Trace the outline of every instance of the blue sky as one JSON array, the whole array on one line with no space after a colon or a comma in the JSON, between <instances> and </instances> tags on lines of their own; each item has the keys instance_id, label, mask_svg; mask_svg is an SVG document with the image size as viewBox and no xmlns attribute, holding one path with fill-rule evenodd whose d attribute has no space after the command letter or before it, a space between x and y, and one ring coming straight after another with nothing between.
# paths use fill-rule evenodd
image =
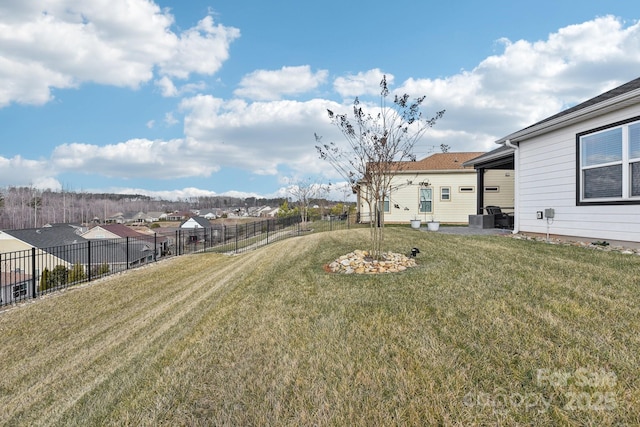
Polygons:
<instances>
[{"instance_id":1,"label":"blue sky","mask_svg":"<svg viewBox=\"0 0 640 427\"><path fill-rule=\"evenodd\" d=\"M446 108L445 117L417 144L416 155L423 158L445 143L454 151L486 151L494 148L494 140L640 75L640 13L632 1L478 1L436 2L399 0L395 2L222 0L155 0L46 0L38 2L9 1L0 3L0 187L21 186L93 192L131 192L172 199L203 195L285 196L292 182L334 182L334 198L342 198L339 175L316 155L314 133L322 134L325 141L341 142L341 136L328 124L326 109L347 113L355 96L374 107L381 75L386 74L393 91L426 96L425 114Z\"/></svg>"}]
</instances>

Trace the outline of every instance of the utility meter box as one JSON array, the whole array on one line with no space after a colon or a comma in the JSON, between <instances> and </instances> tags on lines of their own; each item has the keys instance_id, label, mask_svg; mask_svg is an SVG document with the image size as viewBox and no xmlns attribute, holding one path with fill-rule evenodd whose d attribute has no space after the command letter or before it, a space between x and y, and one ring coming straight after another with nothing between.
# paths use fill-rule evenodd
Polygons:
<instances>
[{"instance_id":1,"label":"utility meter box","mask_svg":"<svg viewBox=\"0 0 640 427\"><path fill-rule=\"evenodd\" d=\"M549 209L545 209L544 214L546 218L554 218L555 216L555 212L553 208L547 208Z\"/></svg>"}]
</instances>

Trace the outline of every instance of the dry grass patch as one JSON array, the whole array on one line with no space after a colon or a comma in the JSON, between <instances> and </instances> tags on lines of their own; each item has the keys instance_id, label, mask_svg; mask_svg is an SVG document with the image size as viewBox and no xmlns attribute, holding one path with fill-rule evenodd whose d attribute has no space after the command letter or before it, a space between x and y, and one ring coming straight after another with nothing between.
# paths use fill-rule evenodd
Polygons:
<instances>
[{"instance_id":1,"label":"dry grass patch","mask_svg":"<svg viewBox=\"0 0 640 427\"><path fill-rule=\"evenodd\" d=\"M640 423L640 392L638 388L640 343L638 335L640 258L496 237L464 237L418 232L407 227L386 230L389 250L406 253L414 246L420 247L419 266L399 274L362 276L326 274L322 266L340 255L365 247L369 230L349 230L294 238L241 256L206 254L182 257L0 314L2 374L0 378L0 424L264 425L603 425ZM615 376L616 383L582 385L581 377ZM616 404L594 408L600 394ZM552 382L554 373L571 375L566 383Z\"/></svg>"}]
</instances>

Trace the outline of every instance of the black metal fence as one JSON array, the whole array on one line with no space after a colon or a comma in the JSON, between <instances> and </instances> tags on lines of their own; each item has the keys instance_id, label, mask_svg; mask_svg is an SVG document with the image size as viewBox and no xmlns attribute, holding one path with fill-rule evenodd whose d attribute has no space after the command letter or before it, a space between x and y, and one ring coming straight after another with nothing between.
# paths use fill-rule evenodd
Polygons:
<instances>
[{"instance_id":1,"label":"black metal fence","mask_svg":"<svg viewBox=\"0 0 640 427\"><path fill-rule=\"evenodd\" d=\"M112 274L139 267L163 258L201 252L239 253L256 249L280 240L308 233L346 229L353 226L348 215L327 217L313 222L304 222L298 217L268 219L231 225L212 224L210 228L179 229L143 237L130 237L118 239L102 239L86 240L76 244L0 253L0 307L31 299L75 285L91 281Z\"/></svg>"}]
</instances>

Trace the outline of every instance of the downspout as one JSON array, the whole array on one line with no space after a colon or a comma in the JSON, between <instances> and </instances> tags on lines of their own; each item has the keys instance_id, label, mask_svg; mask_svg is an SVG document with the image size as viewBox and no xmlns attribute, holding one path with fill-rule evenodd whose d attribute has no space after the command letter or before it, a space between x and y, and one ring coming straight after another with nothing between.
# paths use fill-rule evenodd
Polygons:
<instances>
[{"instance_id":1,"label":"downspout","mask_svg":"<svg viewBox=\"0 0 640 427\"><path fill-rule=\"evenodd\" d=\"M512 233L516 235L519 231L520 214L519 203L519 145L512 143L510 139L505 139L505 146L509 147L514 149L514 227Z\"/></svg>"}]
</instances>

